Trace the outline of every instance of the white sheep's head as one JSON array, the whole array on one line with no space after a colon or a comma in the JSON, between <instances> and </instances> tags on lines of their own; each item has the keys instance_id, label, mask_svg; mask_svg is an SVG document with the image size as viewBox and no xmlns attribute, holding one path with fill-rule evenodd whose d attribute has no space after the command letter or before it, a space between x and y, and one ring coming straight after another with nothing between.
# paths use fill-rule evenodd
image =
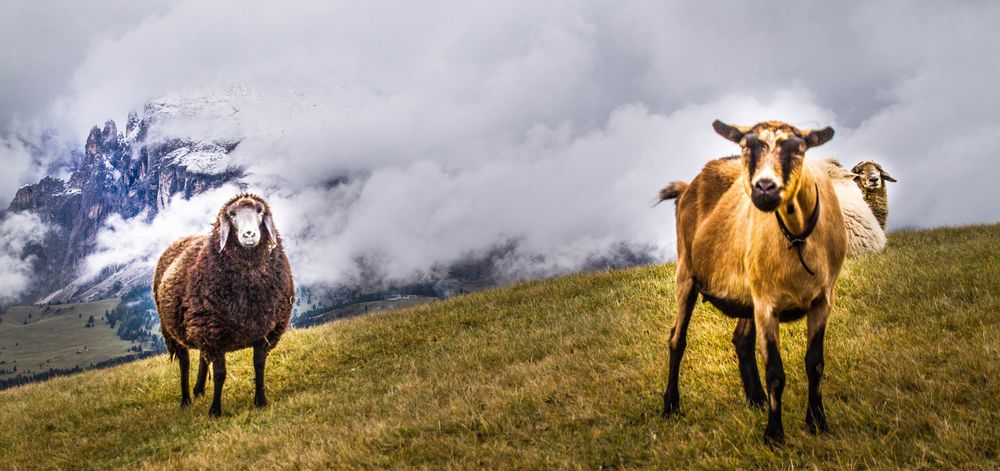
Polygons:
<instances>
[{"instance_id":1,"label":"white sheep's head","mask_svg":"<svg viewBox=\"0 0 1000 471\"><path fill-rule=\"evenodd\" d=\"M799 191L806 149L818 146L830 140L834 134L834 130L829 127L817 130L802 130L780 121L765 121L750 127L744 126L732 126L717 120L712 124L716 132L727 139L740 145L744 170L745 190L755 206L761 211L770 212L794 199Z\"/></svg>"},{"instance_id":2,"label":"white sheep's head","mask_svg":"<svg viewBox=\"0 0 1000 471\"><path fill-rule=\"evenodd\" d=\"M235 233L235 240L243 247L248 249L256 247L260 243L262 236L262 232L266 232L271 244L278 247L278 236L275 230L271 211L269 206L263 198L250 194L239 194L223 206L217 218L217 227L219 238L219 250L224 251L232 233Z\"/></svg>"},{"instance_id":3,"label":"white sheep's head","mask_svg":"<svg viewBox=\"0 0 1000 471\"><path fill-rule=\"evenodd\" d=\"M884 187L885 182L895 182L897 181L886 172L878 163L871 161L862 161L855 165L851 170L854 175L854 180L862 190L876 190Z\"/></svg>"}]
</instances>

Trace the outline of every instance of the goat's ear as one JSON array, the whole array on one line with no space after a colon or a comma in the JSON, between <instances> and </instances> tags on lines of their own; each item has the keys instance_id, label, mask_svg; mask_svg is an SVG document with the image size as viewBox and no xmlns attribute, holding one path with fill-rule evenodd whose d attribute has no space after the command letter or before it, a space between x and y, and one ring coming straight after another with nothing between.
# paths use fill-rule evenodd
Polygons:
<instances>
[{"instance_id":1,"label":"goat's ear","mask_svg":"<svg viewBox=\"0 0 1000 471\"><path fill-rule=\"evenodd\" d=\"M885 181L892 182L897 182L897 180L892 177L884 170L880 169L880 173L882 177Z\"/></svg>"},{"instance_id":2,"label":"goat's ear","mask_svg":"<svg viewBox=\"0 0 1000 471\"><path fill-rule=\"evenodd\" d=\"M862 175L854 173L850 173L851 176L854 181L858 181L861 179Z\"/></svg>"},{"instance_id":3,"label":"goat's ear","mask_svg":"<svg viewBox=\"0 0 1000 471\"><path fill-rule=\"evenodd\" d=\"M272 244L276 247L279 245L277 238L277 234L274 227L273 219L270 213L265 215L264 220L265 227L267 231Z\"/></svg>"},{"instance_id":4,"label":"goat's ear","mask_svg":"<svg viewBox=\"0 0 1000 471\"><path fill-rule=\"evenodd\" d=\"M859 162L850 170L852 174L853 173L859 176L862 169L862 163L864 162Z\"/></svg>"},{"instance_id":5,"label":"goat's ear","mask_svg":"<svg viewBox=\"0 0 1000 471\"><path fill-rule=\"evenodd\" d=\"M808 148L819 146L829 141L834 135L834 129L828 126L822 129L806 131L804 133L804 139Z\"/></svg>"},{"instance_id":6,"label":"goat's ear","mask_svg":"<svg viewBox=\"0 0 1000 471\"><path fill-rule=\"evenodd\" d=\"M220 220L219 225L219 234L220 242L219 251L222 252L226 246L231 228L231 225L227 217L223 216Z\"/></svg>"},{"instance_id":7,"label":"goat's ear","mask_svg":"<svg viewBox=\"0 0 1000 471\"><path fill-rule=\"evenodd\" d=\"M723 137L735 143L739 144L748 130L748 128L728 125L719 120L715 120L713 123L713 127L716 132Z\"/></svg>"}]
</instances>

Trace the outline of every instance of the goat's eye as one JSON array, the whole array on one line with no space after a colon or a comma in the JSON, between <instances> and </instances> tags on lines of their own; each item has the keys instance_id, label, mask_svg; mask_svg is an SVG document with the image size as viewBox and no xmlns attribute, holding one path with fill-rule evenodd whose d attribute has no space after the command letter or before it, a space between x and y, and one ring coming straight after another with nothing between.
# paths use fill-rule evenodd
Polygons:
<instances>
[{"instance_id":1,"label":"goat's eye","mask_svg":"<svg viewBox=\"0 0 1000 471\"><path fill-rule=\"evenodd\" d=\"M236 215L235 211L230 211L229 210L228 215L230 218L234 218Z\"/></svg>"},{"instance_id":2,"label":"goat's eye","mask_svg":"<svg viewBox=\"0 0 1000 471\"><path fill-rule=\"evenodd\" d=\"M801 150L804 143L803 139L796 138L792 138L784 141L780 144L783 150L790 152L797 152Z\"/></svg>"}]
</instances>

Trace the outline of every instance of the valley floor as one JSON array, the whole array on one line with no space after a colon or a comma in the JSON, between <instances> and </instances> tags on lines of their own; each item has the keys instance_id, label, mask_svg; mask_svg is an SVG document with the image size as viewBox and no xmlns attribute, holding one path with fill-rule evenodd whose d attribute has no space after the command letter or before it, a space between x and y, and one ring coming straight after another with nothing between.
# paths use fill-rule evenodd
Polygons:
<instances>
[{"instance_id":1,"label":"valley floor","mask_svg":"<svg viewBox=\"0 0 1000 471\"><path fill-rule=\"evenodd\" d=\"M682 416L665 420L659 416L666 373L666 344L673 311L673 264L565 277L491 290L399 311L363 316L286 334L268 364L270 407L254 409L250 352L231 354L221 419L209 419L207 397L180 410L177 366L165 356L0 392L0 468L326 468L357 467L562 468L643 467L666 469L735 467L906 468L997 469L1000 460L1000 225L895 233L886 252L849 261L837 289L838 299L827 333L824 393L832 433L816 438L805 431L804 321L782 326L782 350L788 378L785 395L786 447L773 452L761 444L765 413L745 408L730 338L734 322L703 303L694 312L681 379Z\"/></svg>"}]
</instances>

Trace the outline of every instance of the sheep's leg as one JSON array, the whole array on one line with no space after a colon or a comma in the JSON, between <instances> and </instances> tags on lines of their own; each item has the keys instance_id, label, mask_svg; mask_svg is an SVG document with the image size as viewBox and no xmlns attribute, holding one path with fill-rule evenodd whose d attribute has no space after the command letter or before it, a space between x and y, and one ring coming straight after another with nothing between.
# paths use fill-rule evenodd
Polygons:
<instances>
[{"instance_id":1,"label":"sheep's leg","mask_svg":"<svg viewBox=\"0 0 1000 471\"><path fill-rule=\"evenodd\" d=\"M208 374L208 364L203 353L199 355L199 365L193 393L196 398L201 396L205 393L206 382Z\"/></svg>"},{"instance_id":2,"label":"sheep's leg","mask_svg":"<svg viewBox=\"0 0 1000 471\"><path fill-rule=\"evenodd\" d=\"M175 352L179 363L180 371L181 395L181 407L185 407L191 404L191 399L189 387L189 371L190 367L189 354L189 350L179 345Z\"/></svg>"},{"instance_id":3,"label":"sheep's leg","mask_svg":"<svg viewBox=\"0 0 1000 471\"><path fill-rule=\"evenodd\" d=\"M222 413L221 400L223 387L226 377L226 369L224 352L213 356L211 361L213 368L214 384L213 397L213 401L210 407L209 415L215 417L220 417Z\"/></svg>"},{"instance_id":4,"label":"sheep's leg","mask_svg":"<svg viewBox=\"0 0 1000 471\"><path fill-rule=\"evenodd\" d=\"M765 367L765 375L768 397L768 421L764 435L765 443L770 446L779 445L784 442L784 435L781 412L781 403L783 391L785 384L785 375L780 353L779 338L779 319L770 304L759 303L755 301L755 325L757 333L758 348L764 359Z\"/></svg>"},{"instance_id":5,"label":"sheep's leg","mask_svg":"<svg viewBox=\"0 0 1000 471\"><path fill-rule=\"evenodd\" d=\"M264 371L268 352L267 347L263 342L259 342L253 345L253 363L255 375L255 394L254 403L256 407L265 407L267 403L264 386Z\"/></svg>"},{"instance_id":6,"label":"sheep's leg","mask_svg":"<svg viewBox=\"0 0 1000 471\"><path fill-rule=\"evenodd\" d=\"M829 431L822 401L821 383L824 367L824 360L823 356L825 329L831 308L828 298L825 296L814 304L808 313L808 344L805 359L805 366L808 379L808 403L805 421L808 429L815 434Z\"/></svg>"},{"instance_id":7,"label":"sheep's leg","mask_svg":"<svg viewBox=\"0 0 1000 471\"><path fill-rule=\"evenodd\" d=\"M664 404L662 414L666 416L679 411L679 369L686 345L686 339L689 322L699 292L694 289L694 280L685 264L679 262L676 280L676 296L677 312L669 344L669 364L668 383L663 398Z\"/></svg>"},{"instance_id":8,"label":"sheep's leg","mask_svg":"<svg viewBox=\"0 0 1000 471\"><path fill-rule=\"evenodd\" d=\"M753 319L739 319L734 330L732 341L734 345L739 364L739 369L747 403L751 408L765 409L766 395L761 382L755 351L756 331Z\"/></svg>"}]
</instances>

